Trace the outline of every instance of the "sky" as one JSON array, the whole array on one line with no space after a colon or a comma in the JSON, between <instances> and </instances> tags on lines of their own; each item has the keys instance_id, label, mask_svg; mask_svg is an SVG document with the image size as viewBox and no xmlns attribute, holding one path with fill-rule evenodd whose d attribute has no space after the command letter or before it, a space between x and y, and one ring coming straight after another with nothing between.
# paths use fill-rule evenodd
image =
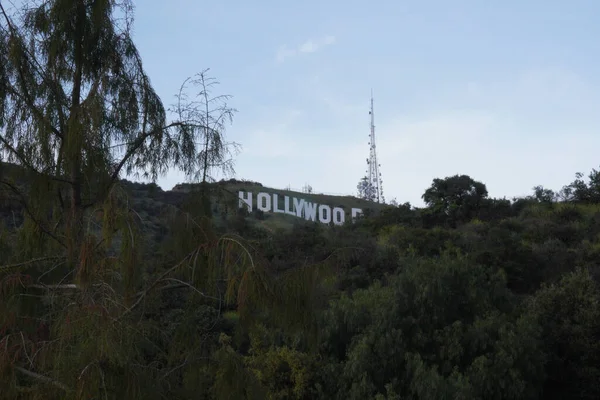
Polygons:
<instances>
[{"instance_id":1,"label":"sky","mask_svg":"<svg viewBox=\"0 0 600 400\"><path fill-rule=\"evenodd\" d=\"M308 182L317 193L356 194L358 181L365 174L369 152L370 96L374 92L376 138L385 198L422 206L421 196L434 179L463 173L486 184L491 197L527 196L537 184L556 190L571 182L578 171L586 174L600 166L600 31L600 0L532 0L524 1L456 0L374 1L338 0L292 2L271 0L245 1L137 0L133 35L154 88L168 105L184 79L206 68L220 83L215 92L232 95L228 105L239 110L226 132L227 139L241 144L242 151L236 158L236 178L255 180L271 187L300 189ZM186 177L173 170L157 182L166 191Z\"/></svg>"}]
</instances>

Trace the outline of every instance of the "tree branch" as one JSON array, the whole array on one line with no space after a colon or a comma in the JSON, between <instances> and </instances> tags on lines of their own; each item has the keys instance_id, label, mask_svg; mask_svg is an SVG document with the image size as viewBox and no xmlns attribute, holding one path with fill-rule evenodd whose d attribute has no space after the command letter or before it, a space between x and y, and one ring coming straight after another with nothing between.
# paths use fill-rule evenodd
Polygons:
<instances>
[{"instance_id":1,"label":"tree branch","mask_svg":"<svg viewBox=\"0 0 600 400\"><path fill-rule=\"evenodd\" d=\"M117 179L122 169L129 159L134 155L147 139L159 133L170 128L177 127L186 126L185 122L174 122L163 127L155 129L149 132L142 133L136 140L130 143L130 146L126 153L117 165L110 178L108 183L102 192L97 195L93 201L84 205L84 208L88 208L92 206L102 199Z\"/></svg>"},{"instance_id":2,"label":"tree branch","mask_svg":"<svg viewBox=\"0 0 600 400\"><path fill-rule=\"evenodd\" d=\"M178 287L179 288L183 288L185 287L190 289L202 296L206 298L212 299L215 300L219 300L221 299L211 296L207 295L204 293L200 291L192 285L186 282L173 278L166 278L163 280L167 281L171 281L176 282L179 284L176 286L168 285L172 288ZM167 288L166 286L161 288L163 291Z\"/></svg>"},{"instance_id":3,"label":"tree branch","mask_svg":"<svg viewBox=\"0 0 600 400\"><path fill-rule=\"evenodd\" d=\"M55 80L53 81L49 79L46 72L38 60L25 48L24 50L30 57L32 62L37 68L37 73L49 86L55 93L54 93L58 100L60 98L65 98L64 92L59 84L56 84L56 76L54 76ZM11 32L14 36L17 29L16 29L13 24L0 1L0 12L4 17ZM61 132L57 130L49 124L50 127L53 131L58 137L63 138L63 136ZM57 109L59 115L59 119L64 122L64 114L59 106ZM60 126L64 126L63 122ZM19 70L20 74L23 71Z\"/></svg>"},{"instance_id":4,"label":"tree branch","mask_svg":"<svg viewBox=\"0 0 600 400\"><path fill-rule=\"evenodd\" d=\"M30 217L38 226L42 231L44 233L51 237L60 245L66 249L66 246L59 238L44 227L40 221L38 221L31 211L24 197L20 191L13 185L5 181L0 181L0 183L5 185L9 187L12 191L20 197L21 204L22 204L26 212Z\"/></svg>"},{"instance_id":5,"label":"tree branch","mask_svg":"<svg viewBox=\"0 0 600 400\"><path fill-rule=\"evenodd\" d=\"M13 368L23 374L43 382L51 384L67 392L71 392L71 389L62 383L46 376L33 372L18 366L16 366Z\"/></svg>"},{"instance_id":6,"label":"tree branch","mask_svg":"<svg viewBox=\"0 0 600 400\"><path fill-rule=\"evenodd\" d=\"M11 94L18 97L21 101L25 102L27 106L32 110L33 114L51 130L55 135L61 139L63 139L63 136L59 130L50 123L44 115L35 105L32 100L29 92L26 86L25 79L23 72L19 69L19 76L23 87L24 95L22 95L15 90L8 87Z\"/></svg>"},{"instance_id":7,"label":"tree branch","mask_svg":"<svg viewBox=\"0 0 600 400\"><path fill-rule=\"evenodd\" d=\"M0 267L0 271L2 271L17 268L31 264L39 262L54 260L60 259L65 257L56 256L52 256L50 257L44 257L32 259L24 262L13 264L9 264L1 266Z\"/></svg>"},{"instance_id":8,"label":"tree branch","mask_svg":"<svg viewBox=\"0 0 600 400\"><path fill-rule=\"evenodd\" d=\"M121 315L117 320L119 320L129 313L139 305L148 293L162 281L172 272L181 267L181 265L200 250L199 248L189 253L183 260L182 260L177 264L166 271L152 284L148 288L142 292L138 294L139 298L133 305L126 310Z\"/></svg>"},{"instance_id":9,"label":"tree branch","mask_svg":"<svg viewBox=\"0 0 600 400\"><path fill-rule=\"evenodd\" d=\"M41 289L49 289L47 290L56 289L65 289L74 290L79 289L79 286L75 284L57 284L53 285L35 284L31 284L33 285L29 285L26 287Z\"/></svg>"},{"instance_id":10,"label":"tree branch","mask_svg":"<svg viewBox=\"0 0 600 400\"><path fill-rule=\"evenodd\" d=\"M0 142L6 146L8 150L14 154L22 164L26 168L30 171L34 173L55 181L65 183L72 184L72 182L66 179L61 178L48 174L39 171L30 163L26 159L23 155L19 153L19 151L12 146L4 137L0 136Z\"/></svg>"}]
</instances>

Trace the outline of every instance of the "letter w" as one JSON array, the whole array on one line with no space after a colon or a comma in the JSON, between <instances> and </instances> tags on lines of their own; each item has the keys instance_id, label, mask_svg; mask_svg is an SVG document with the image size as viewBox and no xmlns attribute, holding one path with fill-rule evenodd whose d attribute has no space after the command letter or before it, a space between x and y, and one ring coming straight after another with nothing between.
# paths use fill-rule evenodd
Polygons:
<instances>
[{"instance_id":1,"label":"letter w","mask_svg":"<svg viewBox=\"0 0 600 400\"><path fill-rule=\"evenodd\" d=\"M315 203L305 202L304 206L305 218L307 220L317 221L316 220L316 212L319 204Z\"/></svg>"}]
</instances>

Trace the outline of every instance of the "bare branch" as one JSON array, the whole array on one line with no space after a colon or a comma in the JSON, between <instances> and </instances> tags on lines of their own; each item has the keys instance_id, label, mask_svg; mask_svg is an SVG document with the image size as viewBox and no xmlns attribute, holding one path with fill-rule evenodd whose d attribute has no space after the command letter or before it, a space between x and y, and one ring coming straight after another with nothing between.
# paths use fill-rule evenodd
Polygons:
<instances>
[{"instance_id":1,"label":"bare branch","mask_svg":"<svg viewBox=\"0 0 600 400\"><path fill-rule=\"evenodd\" d=\"M55 290L63 289L70 290L76 290L81 288L78 285L74 284L62 284L50 285L36 284L32 284L27 286L27 287L40 289Z\"/></svg>"},{"instance_id":2,"label":"bare branch","mask_svg":"<svg viewBox=\"0 0 600 400\"><path fill-rule=\"evenodd\" d=\"M55 256L52 256L48 257L44 257L33 259L19 263L0 266L0 271L4 271L8 270L22 267L41 262L60 259L65 258L63 257Z\"/></svg>"},{"instance_id":3,"label":"bare branch","mask_svg":"<svg viewBox=\"0 0 600 400\"><path fill-rule=\"evenodd\" d=\"M173 278L166 278L163 280L167 281L171 281L176 282L179 284L177 287L186 287L193 290L195 292L203 297L219 301L221 299L211 296L207 295L204 293L200 291L192 285L186 282ZM161 288L164 290L165 288L166 287Z\"/></svg>"},{"instance_id":4,"label":"bare branch","mask_svg":"<svg viewBox=\"0 0 600 400\"><path fill-rule=\"evenodd\" d=\"M142 301L152 289L154 289L160 282L164 281L167 276L171 273L179 268L195 254L199 250L197 249L190 253L185 257L177 264L166 271L152 284L148 288L142 292L138 294L139 297L136 302L123 313L117 320L119 320L139 306Z\"/></svg>"},{"instance_id":5,"label":"bare branch","mask_svg":"<svg viewBox=\"0 0 600 400\"><path fill-rule=\"evenodd\" d=\"M60 382L46 376L30 371L18 366L15 366L14 369L28 376L43 382L51 384L67 392L71 392L70 388Z\"/></svg>"}]
</instances>

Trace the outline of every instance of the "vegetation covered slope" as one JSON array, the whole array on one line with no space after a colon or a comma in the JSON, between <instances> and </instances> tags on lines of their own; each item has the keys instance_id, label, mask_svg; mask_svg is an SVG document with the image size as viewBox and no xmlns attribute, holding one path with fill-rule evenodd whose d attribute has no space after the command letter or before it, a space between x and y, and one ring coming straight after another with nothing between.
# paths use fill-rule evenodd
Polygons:
<instances>
[{"instance_id":1,"label":"vegetation covered slope","mask_svg":"<svg viewBox=\"0 0 600 400\"><path fill-rule=\"evenodd\" d=\"M293 219L292 226L265 228L258 218L237 211L237 198L228 213L214 214L228 204L223 186L207 184L212 168L230 168L222 122L232 113L223 105L203 113L210 100L204 72L190 82L200 86L200 98L188 101L181 92L172 122L150 83L130 35L131 1L52 0L33 2L12 16L0 5L0 155L19 167L0 170L0 204L3 226L0 232L0 398L19 399L600 399L600 293L598 288L600 251L600 172L593 170L587 180L581 175L557 193L538 186L527 199L489 199L485 185L465 175L435 179L422 196L427 206L419 209L404 204L340 227ZM119 180L125 171L156 176L168 168L178 168L200 180L199 190L186 195Z\"/></svg>"},{"instance_id":2,"label":"vegetation covered slope","mask_svg":"<svg viewBox=\"0 0 600 400\"><path fill-rule=\"evenodd\" d=\"M212 189L212 213L215 218L225 219L228 215L237 213L239 206L239 192L243 192L245 197L251 192L253 201L251 214L255 225L260 225L269 230L290 229L297 221L298 217L288 215L284 213L263 212L257 208L256 197L259 193L266 193L272 198L273 193L278 196L278 206L280 210L285 210L284 198L289 197L289 207L293 207L292 198L301 199L307 202L319 205L326 205L332 208L339 207L345 211L346 219L351 219L351 209L356 208L361 209L364 215L369 216L376 215L383 210L390 208L391 206L366 200L355 196L340 196L315 193L306 193L283 189L278 189L267 187L258 182L231 179L209 184ZM194 184L178 184L172 190L179 193L197 193L202 185ZM305 216L300 218L310 220Z\"/></svg>"},{"instance_id":3,"label":"vegetation covered slope","mask_svg":"<svg viewBox=\"0 0 600 400\"><path fill-rule=\"evenodd\" d=\"M143 308L126 325L132 332L106 332L114 315L97 327L88 311L77 320L55 321L46 313L29 328L5 318L5 357L5 383L49 399L52 392L59 399L86 382L75 378L89 363L102 362L97 379L111 379L112 384L96 389L110 398L152 398L152 394L176 398L363 399L367 398L592 399L600 395L600 290L600 204L593 200L599 189L593 186L594 170L589 183L576 180L559 194L571 197L558 202L556 194L538 188L532 197L510 201L480 197L478 202L457 202L470 192L469 186L457 187L457 176L439 180L454 187L420 210L404 205L340 228L299 220L290 228L271 231L253 223L255 217L231 213L220 227L204 228L229 233L228 237L250 251L235 252L235 258L252 255L254 265L261 268L263 287L257 281L229 296L247 296L240 302L228 301L227 285L246 277L232 271L227 256L212 261L204 252L196 271L207 269L231 282L209 294L206 273L192 286L184 283L185 273L168 276L152 293L152 285L164 274L159 266L177 250L203 232L185 225L184 221L203 221L184 210L195 205L192 193L174 200L152 200L152 185L131 185L130 200L141 220L154 222L140 229L151 244L137 266L147 276L140 281L135 299L145 298ZM35 293L55 298L59 289L41 289L34 274L42 265L3 275L3 285L6 301ZM75 325L78 333L53 332L44 324ZM7 230L2 246L4 257L18 245ZM54 353L46 348L52 341L76 341ZM16 317L20 314L7 308L2 315ZM36 368L22 373L31 358ZM97 349L99 333L105 350ZM174 213L163 213L167 202ZM37 364L33 353L45 356ZM101 382L89 378L91 388ZM26 375L45 371L36 378ZM456 211L449 214L443 203ZM152 239L151 232L164 232Z\"/></svg>"}]
</instances>

